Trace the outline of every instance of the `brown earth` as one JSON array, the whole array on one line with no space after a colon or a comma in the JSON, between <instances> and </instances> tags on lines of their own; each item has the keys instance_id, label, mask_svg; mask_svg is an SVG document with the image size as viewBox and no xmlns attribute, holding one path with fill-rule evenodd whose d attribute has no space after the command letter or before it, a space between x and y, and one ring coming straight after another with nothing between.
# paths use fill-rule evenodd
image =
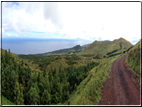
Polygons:
<instances>
[{"instance_id":1,"label":"brown earth","mask_svg":"<svg viewBox=\"0 0 142 107\"><path fill-rule=\"evenodd\" d=\"M132 80L132 76L133 78L131 71L127 69L127 67L125 65L125 59L127 55L124 56L114 61L112 64L111 70L109 75L110 75L103 84L103 88L101 88L101 99L99 103L99 105L140 105L140 86L135 83Z\"/></svg>"}]
</instances>

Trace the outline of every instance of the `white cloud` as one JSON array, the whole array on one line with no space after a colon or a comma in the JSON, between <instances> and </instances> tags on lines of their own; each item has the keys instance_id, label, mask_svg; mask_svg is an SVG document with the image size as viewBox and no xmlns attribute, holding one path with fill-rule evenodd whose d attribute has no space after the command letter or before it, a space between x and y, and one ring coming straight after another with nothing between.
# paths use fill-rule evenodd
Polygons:
<instances>
[{"instance_id":1,"label":"white cloud","mask_svg":"<svg viewBox=\"0 0 142 107\"><path fill-rule=\"evenodd\" d=\"M133 42L134 38L139 39L141 38L141 31L140 27L141 21L141 7L140 9L141 4L136 2L34 2L19 2L19 5L15 4L4 2L6 3L2 3L2 25L6 33L6 30L12 30L16 32L18 36L23 36L27 33L22 33L25 32L44 32L48 34L49 33L58 33L62 35L62 38L78 38L95 41L95 39L100 40L113 40L122 37L128 40Z\"/></svg>"},{"instance_id":2,"label":"white cloud","mask_svg":"<svg viewBox=\"0 0 142 107\"><path fill-rule=\"evenodd\" d=\"M66 5L65 13L67 14L65 19L64 19L66 23L65 24L65 29L67 29L65 32L69 34L73 33L73 29L74 30L79 31L86 31L89 39L94 38L105 40L113 40L117 38L122 37L128 39L131 37L135 36L134 35L139 37L140 40L140 3L97 3L87 2L89 3L74 3L75 5L73 6L71 2L69 5ZM74 10L72 13L72 9ZM71 35L74 36L72 35L76 36L74 34ZM104 30L101 29L103 28Z\"/></svg>"},{"instance_id":3,"label":"white cloud","mask_svg":"<svg viewBox=\"0 0 142 107\"><path fill-rule=\"evenodd\" d=\"M8 32L7 35L7 36L11 36Z\"/></svg>"}]
</instances>

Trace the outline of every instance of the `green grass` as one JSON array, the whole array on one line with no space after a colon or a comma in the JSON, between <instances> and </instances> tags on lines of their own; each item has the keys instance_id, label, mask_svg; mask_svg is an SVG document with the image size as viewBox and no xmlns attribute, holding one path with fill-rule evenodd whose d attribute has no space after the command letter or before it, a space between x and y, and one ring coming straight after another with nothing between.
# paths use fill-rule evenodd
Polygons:
<instances>
[{"instance_id":1,"label":"green grass","mask_svg":"<svg viewBox=\"0 0 142 107\"><path fill-rule=\"evenodd\" d=\"M15 104L7 99L3 96L1 97L2 99L2 105L15 105Z\"/></svg>"},{"instance_id":2,"label":"green grass","mask_svg":"<svg viewBox=\"0 0 142 107\"><path fill-rule=\"evenodd\" d=\"M125 61L128 65L131 70L139 77L140 77L140 42L142 41L139 41L133 48L129 50L128 55Z\"/></svg>"},{"instance_id":3,"label":"green grass","mask_svg":"<svg viewBox=\"0 0 142 107\"><path fill-rule=\"evenodd\" d=\"M120 49L121 50L126 50L127 49L132 46L132 44L126 40L122 38L118 38L120 39L117 39L113 41L105 41L101 42L95 41L87 47L80 52L76 54L78 54L78 55L93 54L97 54L99 51L99 53L104 55L110 52L114 52L112 51ZM125 46L125 49L124 48Z\"/></svg>"}]
</instances>

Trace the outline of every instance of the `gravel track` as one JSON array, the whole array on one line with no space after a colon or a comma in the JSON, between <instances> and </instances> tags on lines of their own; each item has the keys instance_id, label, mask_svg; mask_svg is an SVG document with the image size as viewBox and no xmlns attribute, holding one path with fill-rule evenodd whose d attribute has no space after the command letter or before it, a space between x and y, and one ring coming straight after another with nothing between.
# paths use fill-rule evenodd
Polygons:
<instances>
[{"instance_id":1,"label":"gravel track","mask_svg":"<svg viewBox=\"0 0 142 107\"><path fill-rule=\"evenodd\" d=\"M111 70L109 75L110 75L103 84L103 88L101 88L101 99L99 103L99 105L140 105L140 87L136 87L139 86L135 84L132 80L132 75L125 65L125 60L127 55L126 55L121 58L115 60L112 64Z\"/></svg>"}]
</instances>

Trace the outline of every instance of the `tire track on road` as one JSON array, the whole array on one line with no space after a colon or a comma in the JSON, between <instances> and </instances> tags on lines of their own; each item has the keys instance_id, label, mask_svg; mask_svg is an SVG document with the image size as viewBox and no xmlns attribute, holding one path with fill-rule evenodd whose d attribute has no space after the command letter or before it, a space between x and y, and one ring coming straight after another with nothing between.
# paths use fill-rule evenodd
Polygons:
<instances>
[{"instance_id":1,"label":"tire track on road","mask_svg":"<svg viewBox=\"0 0 142 107\"><path fill-rule=\"evenodd\" d=\"M103 84L103 88L101 90L101 97L102 97L99 103L99 105L140 105L140 88L137 88L136 84L133 82L131 77L132 77L129 70L126 67L124 63L125 63L125 60L127 55L126 55L121 58L115 60L112 64L111 70L110 73L110 78L107 78L105 82Z\"/></svg>"}]
</instances>

